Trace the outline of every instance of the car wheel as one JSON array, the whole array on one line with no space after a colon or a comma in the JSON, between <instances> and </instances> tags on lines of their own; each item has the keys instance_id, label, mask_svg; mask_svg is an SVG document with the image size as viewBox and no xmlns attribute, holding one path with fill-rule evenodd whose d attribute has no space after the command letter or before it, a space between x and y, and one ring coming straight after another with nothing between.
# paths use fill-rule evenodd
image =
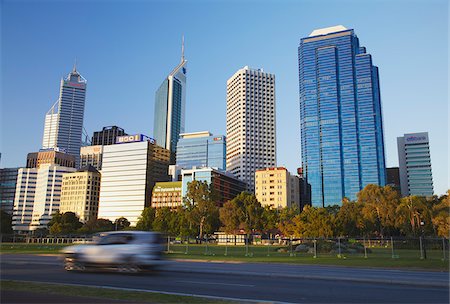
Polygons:
<instances>
[{"instance_id":1,"label":"car wheel","mask_svg":"<svg viewBox=\"0 0 450 304\"><path fill-rule=\"evenodd\" d=\"M137 273L141 272L142 269L137 265L133 263L123 263L125 264L121 264L117 267L117 271L121 273Z\"/></svg>"},{"instance_id":2,"label":"car wheel","mask_svg":"<svg viewBox=\"0 0 450 304\"><path fill-rule=\"evenodd\" d=\"M84 271L85 269L85 267L83 263L76 261L73 259L67 259L66 257L64 264L64 269L68 271Z\"/></svg>"}]
</instances>

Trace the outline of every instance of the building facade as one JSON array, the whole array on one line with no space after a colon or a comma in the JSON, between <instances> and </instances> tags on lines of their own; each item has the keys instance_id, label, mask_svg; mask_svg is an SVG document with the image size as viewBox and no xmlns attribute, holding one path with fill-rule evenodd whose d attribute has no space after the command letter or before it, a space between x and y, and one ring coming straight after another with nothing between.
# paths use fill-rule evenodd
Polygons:
<instances>
[{"instance_id":1,"label":"building facade","mask_svg":"<svg viewBox=\"0 0 450 304\"><path fill-rule=\"evenodd\" d=\"M77 166L78 164L81 144L82 140L84 111L85 107L86 87L87 83L86 79L81 76L74 65L73 69L66 78L61 79L60 91L60 95L57 101L47 113L45 119L43 142L42 149L53 149L58 148L67 153L75 156Z\"/></svg>"},{"instance_id":2,"label":"building facade","mask_svg":"<svg viewBox=\"0 0 450 304\"><path fill-rule=\"evenodd\" d=\"M219 200L218 203L221 207L227 201L231 200L243 191L245 191L247 187L246 183L236 178L228 172L218 170L210 167L204 168L197 168L191 169L181 170L182 180L182 198L186 197L187 192L189 183L195 180L198 181L206 181L208 185L212 185L212 187L218 196Z\"/></svg>"},{"instance_id":3,"label":"building facade","mask_svg":"<svg viewBox=\"0 0 450 304\"><path fill-rule=\"evenodd\" d=\"M79 217L80 221L85 222L93 219L97 219L101 176L98 170L92 166L87 166L71 173L67 173L63 175L61 193L60 206L59 213L74 212Z\"/></svg>"},{"instance_id":4,"label":"building facade","mask_svg":"<svg viewBox=\"0 0 450 304\"><path fill-rule=\"evenodd\" d=\"M402 137L397 137L399 164L400 182L401 192L402 196L408 196L412 195L423 196L433 196L434 194L429 141L428 132L424 132L420 133L412 133L406 134Z\"/></svg>"},{"instance_id":5,"label":"building facade","mask_svg":"<svg viewBox=\"0 0 450 304\"><path fill-rule=\"evenodd\" d=\"M117 137L118 144L103 146L103 160L101 174L102 174L99 204L98 217L108 219L113 221L121 217L127 218L131 225L135 225L144 208L151 206L151 202L152 190L156 182L165 181L169 181L168 168L170 157L170 151L154 144L154 140L139 134L129 136Z\"/></svg>"},{"instance_id":6,"label":"building facade","mask_svg":"<svg viewBox=\"0 0 450 304\"><path fill-rule=\"evenodd\" d=\"M171 152L171 164L174 164L176 159L176 149L179 135L184 132L185 124L186 81L186 68L187 62L184 57L184 43L183 41L181 61L169 75L165 79L155 94L154 130L154 136L157 144Z\"/></svg>"},{"instance_id":7,"label":"building facade","mask_svg":"<svg viewBox=\"0 0 450 304\"><path fill-rule=\"evenodd\" d=\"M91 144L92 146L103 145L110 145L115 144L116 139L118 136L122 136L127 135L123 129L117 126L109 126L107 127L103 127L102 131L98 131L94 132L92 137Z\"/></svg>"},{"instance_id":8,"label":"building facade","mask_svg":"<svg viewBox=\"0 0 450 304\"><path fill-rule=\"evenodd\" d=\"M92 166L98 170L102 170L102 164L103 146L99 145L94 145L96 146L89 146L81 147L80 152L80 165L81 167Z\"/></svg>"},{"instance_id":9,"label":"building facade","mask_svg":"<svg viewBox=\"0 0 450 304\"><path fill-rule=\"evenodd\" d=\"M320 207L340 204L342 198L356 199L356 194L368 184L385 185L386 181L383 130L378 69L372 62L372 58L360 44L353 30L340 26L314 30L308 37L301 39L299 48L300 112L302 164L306 180L311 186L312 205Z\"/></svg>"},{"instance_id":10,"label":"building facade","mask_svg":"<svg viewBox=\"0 0 450 304\"><path fill-rule=\"evenodd\" d=\"M41 228L47 228L47 224L51 220L52 214L59 211L62 180L63 173L73 172L77 169L50 164L44 164L37 168L23 168L19 169L14 206L13 219L13 230L18 231L32 231Z\"/></svg>"},{"instance_id":11,"label":"building facade","mask_svg":"<svg viewBox=\"0 0 450 304\"><path fill-rule=\"evenodd\" d=\"M18 173L19 168L2 168L0 171L0 209L11 215L13 214L13 209L15 196Z\"/></svg>"},{"instance_id":12,"label":"building facade","mask_svg":"<svg viewBox=\"0 0 450 304\"><path fill-rule=\"evenodd\" d=\"M176 164L177 167L183 169L190 169L194 167L213 167L222 170L226 170L226 141L225 136L221 135L217 136L213 136L210 132L204 131L205 132L185 133L181 134L177 145Z\"/></svg>"},{"instance_id":13,"label":"building facade","mask_svg":"<svg viewBox=\"0 0 450 304\"><path fill-rule=\"evenodd\" d=\"M181 196L182 188L182 184L181 180L176 182L156 182L152 192L152 208L161 208L165 207L172 208L176 208L182 205L182 194Z\"/></svg>"},{"instance_id":14,"label":"building facade","mask_svg":"<svg viewBox=\"0 0 450 304\"><path fill-rule=\"evenodd\" d=\"M291 175L287 169L283 167L272 167L270 168L262 169L255 171L255 195L259 202L264 206L269 206L272 208L300 208L300 199L299 180L297 176Z\"/></svg>"},{"instance_id":15,"label":"building facade","mask_svg":"<svg viewBox=\"0 0 450 304\"><path fill-rule=\"evenodd\" d=\"M247 66L239 70L227 81L227 141L226 170L229 171L239 179L247 183L247 191L254 192L254 175L256 170L268 167L274 167L276 164L276 120L275 97L275 75L266 73L261 69L252 69Z\"/></svg>"},{"instance_id":16,"label":"building facade","mask_svg":"<svg viewBox=\"0 0 450 304\"><path fill-rule=\"evenodd\" d=\"M386 168L386 177L387 175L386 185L388 185L400 192L400 174L399 167L392 167L390 168Z\"/></svg>"},{"instance_id":17,"label":"building facade","mask_svg":"<svg viewBox=\"0 0 450 304\"><path fill-rule=\"evenodd\" d=\"M29 153L27 156L27 160L26 167L29 168L40 168L41 165L48 164L53 164L65 167L70 167L75 168L76 157L73 155L58 151L57 150L49 149L50 150L45 150L38 152Z\"/></svg>"}]
</instances>

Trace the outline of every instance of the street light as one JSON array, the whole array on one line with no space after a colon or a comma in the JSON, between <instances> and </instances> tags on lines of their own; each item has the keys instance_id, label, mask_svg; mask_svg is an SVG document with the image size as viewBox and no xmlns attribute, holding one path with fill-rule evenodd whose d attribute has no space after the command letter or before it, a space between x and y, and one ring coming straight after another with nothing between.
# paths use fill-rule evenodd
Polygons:
<instances>
[{"instance_id":1,"label":"street light","mask_svg":"<svg viewBox=\"0 0 450 304\"><path fill-rule=\"evenodd\" d=\"M425 222L423 221L421 221L420 224L422 232L422 236L420 238L421 255L421 259L427 259L426 248L425 246L424 231Z\"/></svg>"}]
</instances>

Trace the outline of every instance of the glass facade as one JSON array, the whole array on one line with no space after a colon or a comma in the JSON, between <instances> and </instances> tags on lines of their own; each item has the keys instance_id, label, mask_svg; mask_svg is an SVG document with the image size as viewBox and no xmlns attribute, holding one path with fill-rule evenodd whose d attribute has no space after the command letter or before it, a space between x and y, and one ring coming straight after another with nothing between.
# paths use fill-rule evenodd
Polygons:
<instances>
[{"instance_id":1,"label":"glass facade","mask_svg":"<svg viewBox=\"0 0 450 304\"><path fill-rule=\"evenodd\" d=\"M385 185L385 166L384 145L378 75L378 69L372 63L371 55L366 53L365 47L359 47L359 41L353 30L348 30L342 27L338 30L317 30L320 34L301 39L299 50L300 121L301 131L302 165L307 183L311 185L311 198L313 206L326 206L340 204L343 197L355 199L357 193L367 184Z\"/></svg>"},{"instance_id":2,"label":"glass facade","mask_svg":"<svg viewBox=\"0 0 450 304\"><path fill-rule=\"evenodd\" d=\"M13 210L14 202L18 172L19 168L4 168L0 170L0 209L6 212L12 216Z\"/></svg>"},{"instance_id":3,"label":"glass facade","mask_svg":"<svg viewBox=\"0 0 450 304\"><path fill-rule=\"evenodd\" d=\"M177 146L176 165L182 169L190 169L194 167L200 168L201 167L212 167L221 170L225 170L226 166L226 143L225 136L213 136L208 132L203 133L198 136L191 136L197 133L182 134L178 142Z\"/></svg>"}]
</instances>

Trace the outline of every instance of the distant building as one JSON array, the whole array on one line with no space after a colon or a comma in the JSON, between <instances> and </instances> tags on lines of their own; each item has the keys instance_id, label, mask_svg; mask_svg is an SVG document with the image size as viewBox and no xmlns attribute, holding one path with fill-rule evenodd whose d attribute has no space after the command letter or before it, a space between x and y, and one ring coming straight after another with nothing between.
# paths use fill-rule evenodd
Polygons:
<instances>
[{"instance_id":1,"label":"distant building","mask_svg":"<svg viewBox=\"0 0 450 304\"><path fill-rule=\"evenodd\" d=\"M301 167L297 169L297 173L299 177L300 186L300 209L303 210L303 208L307 205L311 205L311 187L307 182L303 174L303 168Z\"/></svg>"},{"instance_id":2,"label":"distant building","mask_svg":"<svg viewBox=\"0 0 450 304\"><path fill-rule=\"evenodd\" d=\"M270 206L274 208L283 208L287 207L292 208L300 208L300 203L299 178L296 176L291 176L287 169L283 167L271 167L273 168L260 169L255 172L255 195L259 202L264 206Z\"/></svg>"},{"instance_id":3,"label":"distant building","mask_svg":"<svg viewBox=\"0 0 450 304\"><path fill-rule=\"evenodd\" d=\"M80 219L80 221L85 222L97 218L100 188L101 176L94 166L86 166L75 172L63 174L61 192L60 207L59 211L62 213L69 212L74 212Z\"/></svg>"},{"instance_id":4,"label":"distant building","mask_svg":"<svg viewBox=\"0 0 450 304\"><path fill-rule=\"evenodd\" d=\"M252 69L247 66L238 71L227 80L227 159L226 170L230 172L239 179L247 183L247 190L253 193L255 184L255 170L276 166L276 120L275 87L275 75L265 72L261 69Z\"/></svg>"},{"instance_id":5,"label":"distant building","mask_svg":"<svg viewBox=\"0 0 450 304\"><path fill-rule=\"evenodd\" d=\"M176 149L180 133L184 133L185 123L186 82L186 68L187 62L184 57L184 42L183 40L181 61L165 79L158 89L155 96L154 129L154 136L156 140L156 144L170 151L171 151L171 164L174 164L176 159Z\"/></svg>"},{"instance_id":6,"label":"distant building","mask_svg":"<svg viewBox=\"0 0 450 304\"><path fill-rule=\"evenodd\" d=\"M431 163L428 132L424 132L420 133L412 133L406 134L402 137L397 137L399 164L400 180L401 192L402 196L408 196L412 195L423 196L433 196L434 192Z\"/></svg>"},{"instance_id":7,"label":"distant building","mask_svg":"<svg viewBox=\"0 0 450 304\"><path fill-rule=\"evenodd\" d=\"M74 66L72 71L65 78L61 79L59 99L56 102L46 114L42 147L44 149L53 149L58 148L62 151L75 156L76 160L76 165L78 165L80 149L82 140L82 135L87 81L79 73Z\"/></svg>"},{"instance_id":8,"label":"distant building","mask_svg":"<svg viewBox=\"0 0 450 304\"><path fill-rule=\"evenodd\" d=\"M122 136L127 135L123 129L117 126L109 126L107 127L103 127L102 131L98 131L94 132L92 137L91 144L92 146L103 145L110 145L115 144L116 139L118 136Z\"/></svg>"},{"instance_id":9,"label":"distant building","mask_svg":"<svg viewBox=\"0 0 450 304\"><path fill-rule=\"evenodd\" d=\"M16 185L18 173L19 168L4 168L0 170L0 209L11 215L13 214L13 210L15 194L16 190Z\"/></svg>"},{"instance_id":10,"label":"distant building","mask_svg":"<svg viewBox=\"0 0 450 304\"><path fill-rule=\"evenodd\" d=\"M155 144L153 139L140 134L118 137L115 145L108 145L103 147L103 158L101 174L101 182L98 217L108 219L113 221L121 217L127 218L131 225L135 225L144 208L151 206L151 202L152 190L156 182L165 181L169 181L168 170L170 155L170 151Z\"/></svg>"},{"instance_id":11,"label":"distant building","mask_svg":"<svg viewBox=\"0 0 450 304\"><path fill-rule=\"evenodd\" d=\"M97 169L97 170L101 170L102 168L102 164L103 146L99 145L95 145L93 146L89 146L81 147L80 152L80 166L83 167L90 165Z\"/></svg>"},{"instance_id":12,"label":"distant building","mask_svg":"<svg viewBox=\"0 0 450 304\"><path fill-rule=\"evenodd\" d=\"M152 208L160 208L164 207L175 208L182 205L182 197L181 193L182 189L182 184L181 180L176 182L157 182L153 188L152 195Z\"/></svg>"},{"instance_id":13,"label":"distant building","mask_svg":"<svg viewBox=\"0 0 450 304\"><path fill-rule=\"evenodd\" d=\"M76 161L76 157L73 155L58 151L57 149L55 150L50 149L48 150L43 150L39 152L35 152L27 154L27 161L26 168L40 168L40 166L44 164L57 165L65 167L70 167L74 168Z\"/></svg>"},{"instance_id":14,"label":"distant building","mask_svg":"<svg viewBox=\"0 0 450 304\"><path fill-rule=\"evenodd\" d=\"M340 25L315 30L307 37L301 39L298 50L299 62L300 112L300 122L302 165L306 182L311 185L311 202L313 207L323 207L340 204L344 197L355 201L358 192L369 184L384 186L386 182L384 140L380 93L379 70L373 63L372 57L360 43L353 29L348 29Z\"/></svg>"},{"instance_id":15,"label":"distant building","mask_svg":"<svg viewBox=\"0 0 450 304\"><path fill-rule=\"evenodd\" d=\"M208 131L203 132L187 133L181 134L177 145L176 166L182 169L190 169L194 167L213 167L222 170L226 170L226 143L225 136L222 135L214 136Z\"/></svg>"},{"instance_id":16,"label":"distant building","mask_svg":"<svg viewBox=\"0 0 450 304\"><path fill-rule=\"evenodd\" d=\"M63 173L74 172L75 168L61 166L50 164L43 164L38 168L21 168L19 169L14 206L13 219L13 230L18 231L32 231L41 228L47 228L47 225L51 218L52 214L59 211L62 180Z\"/></svg>"},{"instance_id":17,"label":"distant building","mask_svg":"<svg viewBox=\"0 0 450 304\"><path fill-rule=\"evenodd\" d=\"M386 184L390 186L399 191L400 191L400 176L399 167L393 167L389 168L386 168L387 177L387 181Z\"/></svg>"},{"instance_id":18,"label":"distant building","mask_svg":"<svg viewBox=\"0 0 450 304\"><path fill-rule=\"evenodd\" d=\"M246 189L246 183L239 180L229 173L227 172L208 167L200 168L186 169L181 170L182 180L182 195L183 199L187 194L188 184L189 183L195 180L200 181L206 181L210 186L211 184L213 188L219 196L219 205L223 205L227 201L231 200L243 191L247 190Z\"/></svg>"}]
</instances>

